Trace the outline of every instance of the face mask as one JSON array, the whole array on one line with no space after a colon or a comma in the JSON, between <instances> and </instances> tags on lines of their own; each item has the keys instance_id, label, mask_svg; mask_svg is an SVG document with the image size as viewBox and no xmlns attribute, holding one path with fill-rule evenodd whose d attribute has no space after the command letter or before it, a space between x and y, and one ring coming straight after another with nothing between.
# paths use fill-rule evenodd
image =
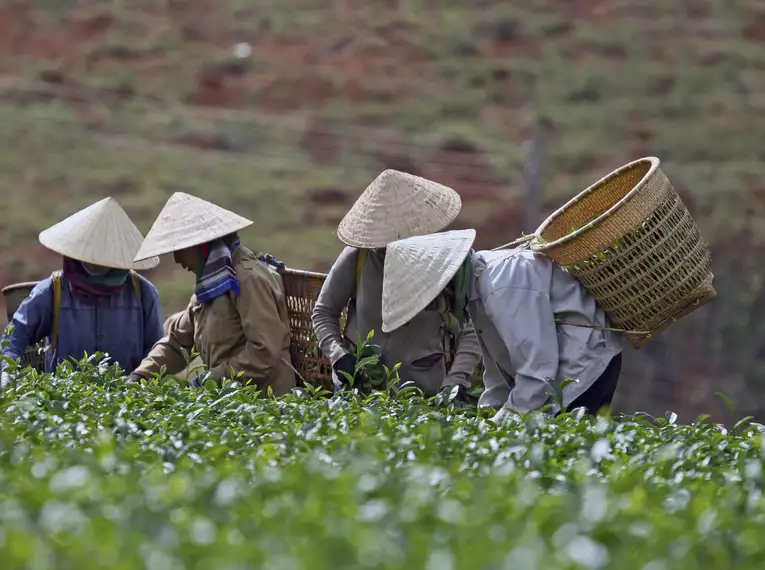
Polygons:
<instances>
[{"instance_id":1,"label":"face mask","mask_svg":"<svg viewBox=\"0 0 765 570\"><path fill-rule=\"evenodd\" d=\"M86 273L90 276L102 276L108 273L111 270L108 268L102 268L102 269L98 271L94 271L89 268L85 263L81 263L82 266Z\"/></svg>"}]
</instances>

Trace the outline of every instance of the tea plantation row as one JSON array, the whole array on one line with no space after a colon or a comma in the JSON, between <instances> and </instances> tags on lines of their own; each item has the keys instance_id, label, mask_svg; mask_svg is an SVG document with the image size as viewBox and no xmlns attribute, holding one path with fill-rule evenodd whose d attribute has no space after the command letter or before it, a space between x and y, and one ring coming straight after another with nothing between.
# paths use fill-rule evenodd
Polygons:
<instances>
[{"instance_id":1,"label":"tea plantation row","mask_svg":"<svg viewBox=\"0 0 765 570\"><path fill-rule=\"evenodd\" d=\"M115 372L92 364L75 369L64 364L54 377L23 371L5 387L0 398L0 569L206 569L333 570L371 568L433 570L574 568L640 570L764 568L763 426L745 421L730 431L713 424L676 425L672 420L631 417L613 419L534 415L500 428L472 409L439 408L416 398L397 400L382 396L361 399L347 394L329 399L308 389L278 400L255 396L254 388L188 388L172 382L128 386Z\"/></svg>"}]
</instances>

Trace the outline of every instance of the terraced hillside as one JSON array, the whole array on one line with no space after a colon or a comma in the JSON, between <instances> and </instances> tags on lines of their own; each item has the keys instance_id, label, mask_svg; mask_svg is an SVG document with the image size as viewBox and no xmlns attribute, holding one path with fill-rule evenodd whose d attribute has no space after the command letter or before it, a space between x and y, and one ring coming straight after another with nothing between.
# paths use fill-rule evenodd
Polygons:
<instances>
[{"instance_id":1,"label":"terraced hillside","mask_svg":"<svg viewBox=\"0 0 765 570\"><path fill-rule=\"evenodd\" d=\"M109 1L7 0L0 10L0 284L41 277L56 267L56 259L35 242L41 228L108 194L117 198L145 232L171 191L184 190L237 210L257 222L245 239L297 267L325 271L342 247L331 230L361 190L384 167L403 169L454 186L466 202L456 226L478 228L481 248L512 239L523 229L524 166L532 133L542 124L546 146L543 214L621 164L647 154L661 157L664 169L713 243L719 300L675 326L647 350L629 354L623 398L626 406L660 412L669 407L689 415L718 410L714 391L723 391L738 404L738 413L759 411L765 307L762 285L763 224L755 223L765 207L764 124L758 120L765 108L765 5L755 0L535 0L523 3L499 1L359 0L117 0ZM181 307L188 297L189 280L166 259L154 275L169 311Z\"/></svg>"}]
</instances>

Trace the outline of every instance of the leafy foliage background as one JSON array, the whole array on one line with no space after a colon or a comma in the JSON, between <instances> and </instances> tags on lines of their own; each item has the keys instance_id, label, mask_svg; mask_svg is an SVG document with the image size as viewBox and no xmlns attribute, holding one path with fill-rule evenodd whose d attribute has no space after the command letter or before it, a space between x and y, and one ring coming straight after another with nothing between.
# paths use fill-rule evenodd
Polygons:
<instances>
[{"instance_id":1,"label":"leafy foliage background","mask_svg":"<svg viewBox=\"0 0 765 570\"><path fill-rule=\"evenodd\" d=\"M203 567L312 569L357 568L439 569L486 568L624 568L628 570L698 568L759 568L765 552L760 530L765 516L762 475L764 426L744 419L730 429L703 421L681 426L673 413L663 417L584 418L573 411L554 418L535 413L498 428L474 409L441 407L413 396L395 399L381 392L362 399L349 393L329 399L317 390L305 389L281 399L258 398L254 388L205 386L193 391L172 380L127 386L117 372L91 358L77 366L61 365L55 377L16 372L0 397L0 559L4 569L60 568L186 569Z\"/></svg>"}]
</instances>

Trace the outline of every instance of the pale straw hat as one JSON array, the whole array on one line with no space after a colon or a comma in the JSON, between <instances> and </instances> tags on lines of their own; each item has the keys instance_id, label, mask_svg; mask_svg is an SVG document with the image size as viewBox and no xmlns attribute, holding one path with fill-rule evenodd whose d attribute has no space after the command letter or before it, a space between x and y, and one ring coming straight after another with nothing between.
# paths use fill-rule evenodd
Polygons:
<instances>
[{"instance_id":1,"label":"pale straw hat","mask_svg":"<svg viewBox=\"0 0 765 570\"><path fill-rule=\"evenodd\" d=\"M476 231L472 229L465 229L414 237L390 243L387 248L385 259L382 298L382 332L389 333L406 324L434 300L456 274L470 252L476 237Z\"/></svg>"},{"instance_id":2,"label":"pale straw hat","mask_svg":"<svg viewBox=\"0 0 765 570\"><path fill-rule=\"evenodd\" d=\"M170 197L152 226L134 259L138 260L181 250L215 240L254 224L254 222L202 199L178 191Z\"/></svg>"},{"instance_id":3,"label":"pale straw hat","mask_svg":"<svg viewBox=\"0 0 765 570\"><path fill-rule=\"evenodd\" d=\"M108 197L76 213L40 233L39 240L43 246L61 255L78 261L110 268L129 270L146 270L157 266L160 260L156 257L148 256L142 262L134 262L134 257L141 245L143 236L114 198Z\"/></svg>"},{"instance_id":4,"label":"pale straw hat","mask_svg":"<svg viewBox=\"0 0 765 570\"><path fill-rule=\"evenodd\" d=\"M453 221L460 212L462 204L459 194L451 188L421 177L387 168L364 191L338 225L337 232L338 238L347 245L358 248L372 249L386 247L390 242L401 239L441 231Z\"/></svg>"}]
</instances>

